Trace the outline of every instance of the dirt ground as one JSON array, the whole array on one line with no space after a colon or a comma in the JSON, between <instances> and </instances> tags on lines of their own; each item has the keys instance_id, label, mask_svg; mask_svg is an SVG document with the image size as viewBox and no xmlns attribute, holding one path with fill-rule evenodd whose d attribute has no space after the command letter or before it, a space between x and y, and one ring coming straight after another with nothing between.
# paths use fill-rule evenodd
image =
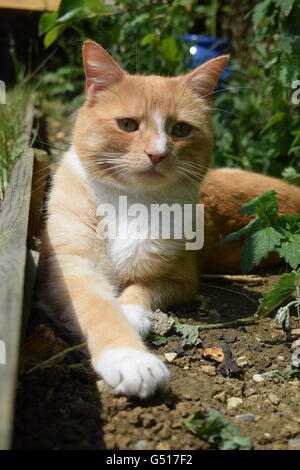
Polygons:
<instances>
[{"instance_id":1,"label":"dirt ground","mask_svg":"<svg viewBox=\"0 0 300 470\"><path fill-rule=\"evenodd\" d=\"M61 362L33 370L32 364L24 364L19 380L14 443L15 449L129 449L175 450L210 449L210 445L191 433L182 421L197 411L211 406L240 427L241 435L251 437L254 449L293 449L294 440L300 439L300 403L299 384L298 379L284 383L277 378L268 377L262 374L276 369L283 371L290 362L291 352L291 341L287 341L286 336L271 317L263 319L257 324L239 327L230 332L234 342L228 344L234 358L242 371L239 377L224 377L218 370L218 363L203 358L203 348L223 346L225 341L222 337L227 329L214 329L199 332L203 344L190 349L181 349L179 336L167 344L159 347L149 344L149 348L166 362L165 353L176 352L177 356L169 365L172 375L171 388L167 396L158 396L146 402L142 402L115 396L93 372L88 361L79 350L71 352ZM220 281L203 285L200 292L208 306L208 317L204 320L195 309L190 312L175 311L181 322L189 324L203 324L247 317L255 312L255 301L258 297L257 292L266 289L266 285L248 288ZM49 323L42 313L35 311L31 320L31 333L34 326ZM267 285L274 283L278 276L269 276ZM294 327L300 327L300 319L293 317Z\"/></svg>"},{"instance_id":2,"label":"dirt ground","mask_svg":"<svg viewBox=\"0 0 300 470\"><path fill-rule=\"evenodd\" d=\"M59 326L51 324L43 312L34 308L29 322L27 342L21 360L15 420L14 449L128 449L177 450L210 449L210 445L189 431L182 421L197 411L209 407L215 409L240 427L242 436L251 437L254 449L298 449L300 434L300 392L298 379L283 383L279 378L269 377L263 374L274 370L284 371L291 361L291 342L274 321L274 315L263 319L259 323L235 328L228 344L224 328L200 331L201 344L192 348L182 349L179 336L174 335L173 340L164 345L156 346L149 341L148 347L169 365L172 376L170 391L164 396L158 396L146 402L135 401L124 397L115 397L91 368L88 357L79 349L72 351L55 361L35 368L38 360L49 358L72 344L72 340L64 335ZM202 311L197 302L193 306L173 310L182 323L201 325L235 320L248 317L255 313L260 292L269 289L276 281L281 272L279 267L275 275L265 274L266 282L252 287L220 280L205 280L201 283L199 291L206 306ZM203 348L225 346L230 348L233 357L241 371L238 376L224 377L215 361L203 358ZM56 155L66 147L70 126L64 119L49 119L47 137L41 137L40 142L47 138L52 154ZM165 354L176 352L176 358L168 363ZM293 327L300 328L300 319L294 316ZM35 331L37 338L28 340Z\"/></svg>"}]
</instances>

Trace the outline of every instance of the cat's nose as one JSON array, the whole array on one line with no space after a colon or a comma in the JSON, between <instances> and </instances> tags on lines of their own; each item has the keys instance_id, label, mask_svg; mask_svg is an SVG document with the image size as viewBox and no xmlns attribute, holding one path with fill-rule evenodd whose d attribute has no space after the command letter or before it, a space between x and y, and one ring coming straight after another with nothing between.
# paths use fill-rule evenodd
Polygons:
<instances>
[{"instance_id":1,"label":"cat's nose","mask_svg":"<svg viewBox=\"0 0 300 470\"><path fill-rule=\"evenodd\" d=\"M162 160L167 157L167 152L155 153L149 153L145 151L145 152L151 161L154 166L156 165Z\"/></svg>"}]
</instances>

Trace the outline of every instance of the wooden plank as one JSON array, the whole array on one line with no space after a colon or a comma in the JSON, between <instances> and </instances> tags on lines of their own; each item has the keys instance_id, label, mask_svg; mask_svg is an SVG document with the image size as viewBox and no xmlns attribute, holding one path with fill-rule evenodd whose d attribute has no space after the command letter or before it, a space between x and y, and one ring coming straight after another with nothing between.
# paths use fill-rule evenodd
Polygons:
<instances>
[{"instance_id":1,"label":"wooden plank","mask_svg":"<svg viewBox=\"0 0 300 470\"><path fill-rule=\"evenodd\" d=\"M23 295L26 254L26 245L33 165L33 149L28 149L16 163L12 173L10 182L0 214L0 340L5 349L6 363L2 365L0 359L0 449L9 449L12 431L15 388L17 373L21 324L23 304Z\"/></svg>"},{"instance_id":2,"label":"wooden plank","mask_svg":"<svg viewBox=\"0 0 300 470\"><path fill-rule=\"evenodd\" d=\"M0 8L13 9L25 10L42 11L53 11L57 9L60 3L60 0L0 0Z\"/></svg>"}]
</instances>

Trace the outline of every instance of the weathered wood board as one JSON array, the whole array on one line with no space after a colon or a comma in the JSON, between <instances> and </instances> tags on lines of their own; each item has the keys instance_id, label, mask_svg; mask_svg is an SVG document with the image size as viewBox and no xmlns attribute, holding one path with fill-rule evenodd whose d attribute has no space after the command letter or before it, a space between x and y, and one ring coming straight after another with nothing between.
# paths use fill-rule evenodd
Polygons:
<instances>
[{"instance_id":1,"label":"weathered wood board","mask_svg":"<svg viewBox=\"0 0 300 470\"><path fill-rule=\"evenodd\" d=\"M9 449L13 422L13 414L19 351L19 345L23 307L26 254L27 250L26 245L33 164L33 149L28 149L16 163L13 170L9 186L0 213L0 340L5 353L0 361L0 449Z\"/></svg>"},{"instance_id":2,"label":"weathered wood board","mask_svg":"<svg viewBox=\"0 0 300 470\"><path fill-rule=\"evenodd\" d=\"M42 11L52 11L57 9L60 3L60 0L0 0L0 8L13 9L25 10Z\"/></svg>"}]
</instances>

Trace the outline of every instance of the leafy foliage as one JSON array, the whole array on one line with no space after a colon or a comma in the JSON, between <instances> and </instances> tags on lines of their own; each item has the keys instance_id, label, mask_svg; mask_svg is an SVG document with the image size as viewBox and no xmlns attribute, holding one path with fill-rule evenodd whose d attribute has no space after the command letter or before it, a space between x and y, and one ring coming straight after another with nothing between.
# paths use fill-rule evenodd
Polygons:
<instances>
[{"instance_id":1,"label":"leafy foliage","mask_svg":"<svg viewBox=\"0 0 300 470\"><path fill-rule=\"evenodd\" d=\"M252 18L251 42L248 35L245 49L249 52L243 56L243 49L238 49L237 57L232 60L232 78L229 84L225 87L228 91L216 94L214 105L216 109L214 116L214 122L216 137L216 164L223 166L241 166L246 169L284 177L295 184L300 184L300 120L299 105L292 102L293 93L300 88L295 81L299 80L300 60L300 30L298 26L300 22L300 2L296 0L263 0L257 2L253 9L247 14L247 19Z\"/></svg>"},{"instance_id":2,"label":"leafy foliage","mask_svg":"<svg viewBox=\"0 0 300 470\"><path fill-rule=\"evenodd\" d=\"M190 325L181 323L178 319L176 315L172 314L171 317L174 321L174 328L176 332L182 336L181 343L181 345L183 348L191 346L195 346L201 344L202 341L199 337L199 327L194 325Z\"/></svg>"},{"instance_id":3,"label":"leafy foliage","mask_svg":"<svg viewBox=\"0 0 300 470\"><path fill-rule=\"evenodd\" d=\"M232 241L245 237L245 242L243 246L241 257L241 268L243 273L249 272L253 267L258 265L269 253L275 251L295 270L300 263L300 215L278 215L279 207L275 191L267 191L267 192L255 198L244 205L239 212L247 216L256 213L256 217L240 230L229 235L223 239L221 243Z\"/></svg>"},{"instance_id":4,"label":"leafy foliage","mask_svg":"<svg viewBox=\"0 0 300 470\"><path fill-rule=\"evenodd\" d=\"M140 70L144 73L162 73L166 74L183 72L187 67L184 60L184 53L188 48L179 38L180 34L185 34L193 25L194 19L202 13L202 9L196 5L196 0L180 0L161 2L150 0L142 0L137 3L131 0L120 0L112 5L100 0L61 0L58 10L51 13L45 13L41 16L38 33L44 37L44 44L47 49L55 42L64 49L74 44L77 50L73 55L73 59L81 60L78 53L78 42L88 37L102 44L128 71L135 72Z\"/></svg>"},{"instance_id":5,"label":"leafy foliage","mask_svg":"<svg viewBox=\"0 0 300 470\"><path fill-rule=\"evenodd\" d=\"M240 437L240 431L239 427L225 418L216 410L212 408L206 408L204 413L197 411L193 416L183 421L190 431L209 443L215 445L220 450L250 450L252 446L250 437Z\"/></svg>"},{"instance_id":6,"label":"leafy foliage","mask_svg":"<svg viewBox=\"0 0 300 470\"><path fill-rule=\"evenodd\" d=\"M277 284L269 291L263 294L262 298L260 299L260 303L258 311L261 316L265 316L267 315L280 305L295 292L297 284L299 283L300 276L300 272L293 271L290 273L284 273L280 278ZM283 323L284 320L283 315L283 310L280 309L278 312L280 312L277 318L279 323Z\"/></svg>"}]
</instances>

